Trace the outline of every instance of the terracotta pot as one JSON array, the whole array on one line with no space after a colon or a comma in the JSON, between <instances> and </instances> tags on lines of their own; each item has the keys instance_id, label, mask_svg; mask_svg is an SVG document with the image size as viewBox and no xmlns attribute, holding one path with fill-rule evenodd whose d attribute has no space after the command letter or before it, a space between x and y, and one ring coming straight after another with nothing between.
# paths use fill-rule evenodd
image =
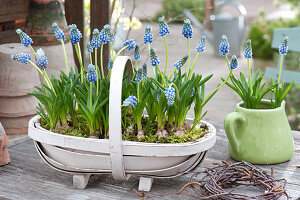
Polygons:
<instances>
[{"instance_id":1,"label":"terracotta pot","mask_svg":"<svg viewBox=\"0 0 300 200\"><path fill-rule=\"evenodd\" d=\"M8 164L10 162L10 158L7 148L8 143L9 145L9 141L8 139L4 129L1 123L0 124L0 166Z\"/></svg>"},{"instance_id":2,"label":"terracotta pot","mask_svg":"<svg viewBox=\"0 0 300 200\"><path fill-rule=\"evenodd\" d=\"M0 61L1 59L0 68L0 119L5 129L7 134L18 134L25 133L28 126L28 122L32 116L36 113L36 108L38 101L33 97L26 94L33 91L35 86L40 86L40 78L38 73L36 69L28 63L27 65L10 59L10 55L13 54L22 52L30 54L33 60L33 55L30 50L31 49L26 48L21 44L13 44L6 44L0 45Z\"/></svg>"},{"instance_id":3,"label":"terracotta pot","mask_svg":"<svg viewBox=\"0 0 300 200\"><path fill-rule=\"evenodd\" d=\"M73 54L72 44L69 40L69 33L63 7L61 0L31 0L29 7L28 14L25 26L25 32L32 38L33 42L33 46L35 50L42 48L45 52L48 59L48 65L46 71L49 76L53 75L58 78L60 74L60 69L66 73L65 59L62 47L61 42L56 39L54 31L52 24L55 22L62 30L66 36L65 45L67 55L69 70L74 69L75 65Z\"/></svg>"}]
</instances>

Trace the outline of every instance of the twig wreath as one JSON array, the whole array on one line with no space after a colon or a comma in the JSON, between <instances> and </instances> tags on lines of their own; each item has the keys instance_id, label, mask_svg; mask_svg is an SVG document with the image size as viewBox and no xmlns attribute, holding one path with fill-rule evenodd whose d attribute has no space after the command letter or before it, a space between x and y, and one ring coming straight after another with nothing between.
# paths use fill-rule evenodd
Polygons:
<instances>
[{"instance_id":1,"label":"twig wreath","mask_svg":"<svg viewBox=\"0 0 300 200\"><path fill-rule=\"evenodd\" d=\"M222 161L223 164L214 163L216 167L206 169L201 172L193 174L191 178L189 183L185 184L178 193L171 193L158 195L148 196L142 192L141 194L136 191L134 192L142 199L146 199L155 198L159 196L164 196L174 194L191 196L195 198L206 199L237 200L271 200L278 199L284 194L288 200L289 198L285 188L286 186L287 180L283 178L281 179L276 179L273 174L273 169L271 169L271 174L269 174L265 171L259 167L243 161L241 162L233 163L225 161ZM233 189L229 191L224 190L231 187L242 186L252 186L257 188L263 193L256 196L248 196L244 194L235 193ZM195 194L185 194L182 192L189 188L193 190ZM201 174L205 173L204 177L200 180L194 181L197 175Z\"/></svg>"}]
</instances>

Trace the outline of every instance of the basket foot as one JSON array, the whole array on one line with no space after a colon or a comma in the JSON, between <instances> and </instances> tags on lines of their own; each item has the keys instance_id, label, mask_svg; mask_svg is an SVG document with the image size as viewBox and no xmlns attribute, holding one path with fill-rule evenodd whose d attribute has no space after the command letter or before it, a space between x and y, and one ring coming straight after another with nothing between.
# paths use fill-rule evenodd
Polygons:
<instances>
[{"instance_id":1,"label":"basket foot","mask_svg":"<svg viewBox=\"0 0 300 200\"><path fill-rule=\"evenodd\" d=\"M92 174L74 174L73 177L73 187L79 189L85 189L86 185L87 186L89 179L91 175Z\"/></svg>"},{"instance_id":2,"label":"basket foot","mask_svg":"<svg viewBox=\"0 0 300 200\"><path fill-rule=\"evenodd\" d=\"M137 188L141 191L150 191L151 189L154 178L144 177L140 177L139 184L139 188Z\"/></svg>"}]
</instances>

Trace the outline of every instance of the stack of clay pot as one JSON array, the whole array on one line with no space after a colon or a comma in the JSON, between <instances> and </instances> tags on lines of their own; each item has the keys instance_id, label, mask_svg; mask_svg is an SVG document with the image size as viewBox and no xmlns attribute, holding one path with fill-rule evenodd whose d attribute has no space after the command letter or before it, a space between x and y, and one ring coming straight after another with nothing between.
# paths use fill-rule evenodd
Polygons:
<instances>
[{"instance_id":1,"label":"stack of clay pot","mask_svg":"<svg viewBox=\"0 0 300 200\"><path fill-rule=\"evenodd\" d=\"M27 129L29 120L36 114L36 107L38 103L35 97L28 95L28 92L31 92L35 89L34 86L40 86L40 78L38 72L34 67L29 64L24 64L14 60L10 59L11 54L15 54L21 52L30 54L32 60L34 61L35 59L29 48L26 48L21 44L10 43L12 44L6 44L0 45L0 113L0 121L5 129L7 134L20 134L27 133Z\"/></svg>"},{"instance_id":2,"label":"stack of clay pot","mask_svg":"<svg viewBox=\"0 0 300 200\"><path fill-rule=\"evenodd\" d=\"M9 143L9 142L4 129L1 123L0 124L0 166L8 164L10 161L10 157L8 153L7 146Z\"/></svg>"}]
</instances>

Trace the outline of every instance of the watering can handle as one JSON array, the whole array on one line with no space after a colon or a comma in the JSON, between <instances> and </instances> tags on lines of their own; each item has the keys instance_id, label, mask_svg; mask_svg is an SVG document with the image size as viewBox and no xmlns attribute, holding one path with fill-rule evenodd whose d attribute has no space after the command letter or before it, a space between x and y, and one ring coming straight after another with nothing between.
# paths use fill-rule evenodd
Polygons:
<instances>
[{"instance_id":1,"label":"watering can handle","mask_svg":"<svg viewBox=\"0 0 300 200\"><path fill-rule=\"evenodd\" d=\"M236 8L239 12L240 13L240 17L242 17L243 22L244 23L240 24L240 30L243 30L240 35L240 41L242 42L243 37L245 30L244 26L246 21L246 15L247 13L245 7L237 0L225 0L225 2L217 6L216 7L216 8L213 15L210 16L209 21L212 21L216 14L220 12L223 7L227 5L231 5Z\"/></svg>"},{"instance_id":2,"label":"watering can handle","mask_svg":"<svg viewBox=\"0 0 300 200\"><path fill-rule=\"evenodd\" d=\"M233 151L237 153L240 151L241 145L239 141L236 136L237 136L236 129L236 125L239 125L245 122L246 120L245 116L241 113L237 112L234 112L227 115L224 120L224 128L228 139Z\"/></svg>"}]
</instances>

